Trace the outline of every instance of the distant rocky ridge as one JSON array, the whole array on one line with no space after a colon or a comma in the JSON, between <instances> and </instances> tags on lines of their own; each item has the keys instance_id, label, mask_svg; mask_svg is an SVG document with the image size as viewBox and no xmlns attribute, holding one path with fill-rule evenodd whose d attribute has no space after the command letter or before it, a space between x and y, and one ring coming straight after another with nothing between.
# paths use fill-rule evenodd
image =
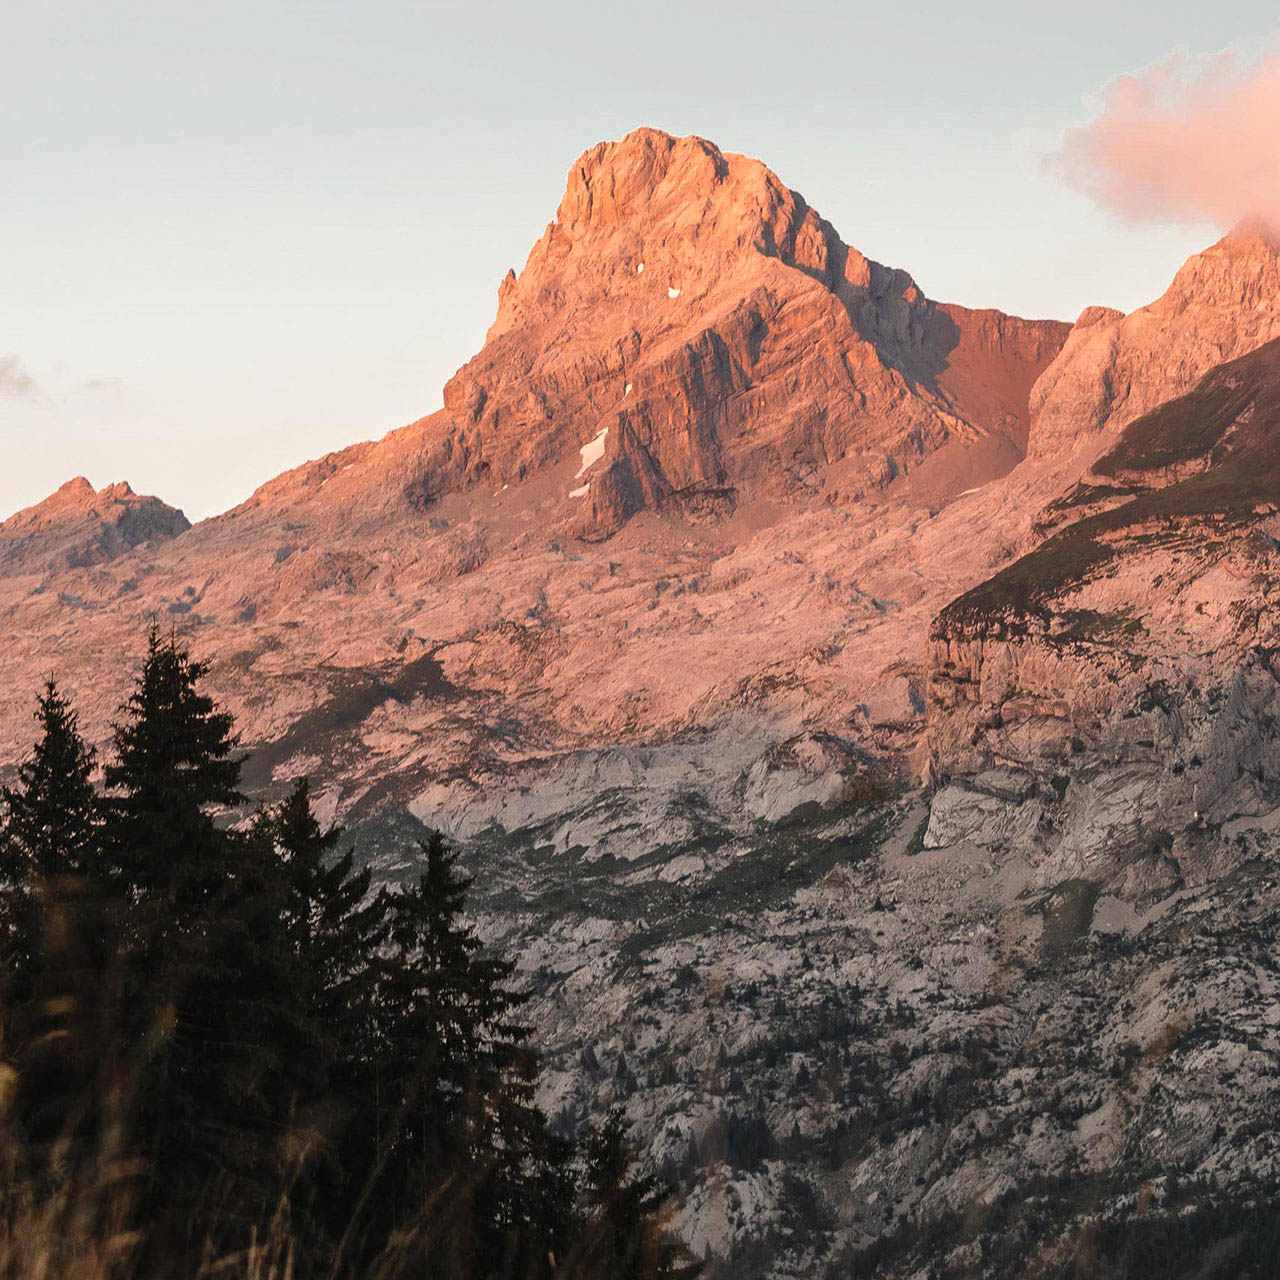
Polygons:
<instances>
[{"instance_id":1,"label":"distant rocky ridge","mask_svg":"<svg viewBox=\"0 0 1280 1280\"><path fill-rule=\"evenodd\" d=\"M182 512L153 497L136 495L124 481L96 491L86 479L79 477L68 482L41 503L13 515L0 525L0 576L55 573L107 562L144 544L166 540L186 531L191 526Z\"/></svg>"}]
</instances>

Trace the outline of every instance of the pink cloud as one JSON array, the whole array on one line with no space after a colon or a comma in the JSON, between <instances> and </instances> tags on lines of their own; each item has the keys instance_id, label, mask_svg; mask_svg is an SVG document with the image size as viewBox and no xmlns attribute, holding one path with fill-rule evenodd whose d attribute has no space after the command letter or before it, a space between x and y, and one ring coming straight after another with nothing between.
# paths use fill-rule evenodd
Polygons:
<instances>
[{"instance_id":1,"label":"pink cloud","mask_svg":"<svg viewBox=\"0 0 1280 1280\"><path fill-rule=\"evenodd\" d=\"M1118 78L1105 90L1103 111L1094 121L1068 134L1052 165L1064 179L1119 215L1133 221L1212 222L1224 227L1243 221L1260 222L1275 232L1280 230L1280 53L1273 53L1250 65L1241 64L1233 54L1225 53L1204 60L1177 54L1139 73Z\"/></svg>"}]
</instances>

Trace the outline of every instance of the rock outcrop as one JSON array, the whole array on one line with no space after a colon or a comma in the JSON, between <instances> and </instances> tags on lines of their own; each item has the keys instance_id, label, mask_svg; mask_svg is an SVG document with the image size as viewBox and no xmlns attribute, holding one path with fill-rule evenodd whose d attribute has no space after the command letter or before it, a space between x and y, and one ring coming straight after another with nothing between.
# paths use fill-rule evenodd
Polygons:
<instances>
[{"instance_id":1,"label":"rock outcrop","mask_svg":"<svg viewBox=\"0 0 1280 1280\"><path fill-rule=\"evenodd\" d=\"M143 544L164 541L186 531L191 526L182 512L153 497L136 495L127 483L121 482L96 491L83 476L68 482L41 503L19 512L0 524L0 576L55 573L107 562Z\"/></svg>"},{"instance_id":2,"label":"rock outcrop","mask_svg":"<svg viewBox=\"0 0 1280 1280\"><path fill-rule=\"evenodd\" d=\"M0 572L0 770L27 750L31 699L48 673L64 682L97 744L104 743L153 619L175 627L204 659L250 750L246 789L268 798L308 774L323 818L342 820L381 880L410 875L420 823L443 828L464 846L480 928L518 960L546 1065L544 1106L569 1126L613 1103L625 1107L647 1162L686 1189L680 1224L690 1242L745 1276L869 1273L1017 1276L1140 1203L1154 1233L1182 1206L1159 1166L1170 1149L1187 1172L1232 1184L1274 1170L1278 982L1270 955L1280 916L1276 559L1280 545L1280 346L1245 352L1273 335L1275 250L1239 236L1187 264L1167 298L1132 317L1086 311L1059 355L1065 327L929 302L905 274L866 260L762 165L702 142L644 130L581 157L557 215L519 275L507 278L486 347L450 382L440 414L281 475L232 512L171 538L159 524L102 542L104 514L148 501L81 485L4 525L13 573Z\"/></svg>"},{"instance_id":3,"label":"rock outcrop","mask_svg":"<svg viewBox=\"0 0 1280 1280\"><path fill-rule=\"evenodd\" d=\"M1080 316L1059 356L1038 380L1031 394L1030 452L1038 457L1062 454L1101 431L1116 432L1146 412L1185 392L1213 367L1247 353L1280 334L1280 249L1272 235L1242 227L1186 262L1163 297L1127 316L1101 308L1089 308Z\"/></svg>"}]
</instances>

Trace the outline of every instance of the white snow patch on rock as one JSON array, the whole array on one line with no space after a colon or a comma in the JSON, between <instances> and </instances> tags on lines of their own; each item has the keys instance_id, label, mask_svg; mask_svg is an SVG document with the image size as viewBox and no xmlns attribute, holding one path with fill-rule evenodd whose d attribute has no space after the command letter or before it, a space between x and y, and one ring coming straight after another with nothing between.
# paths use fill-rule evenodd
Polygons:
<instances>
[{"instance_id":1,"label":"white snow patch on rock","mask_svg":"<svg viewBox=\"0 0 1280 1280\"><path fill-rule=\"evenodd\" d=\"M581 478L587 470L603 458L609 428L605 426L599 434L580 449L581 464L574 478Z\"/></svg>"}]
</instances>

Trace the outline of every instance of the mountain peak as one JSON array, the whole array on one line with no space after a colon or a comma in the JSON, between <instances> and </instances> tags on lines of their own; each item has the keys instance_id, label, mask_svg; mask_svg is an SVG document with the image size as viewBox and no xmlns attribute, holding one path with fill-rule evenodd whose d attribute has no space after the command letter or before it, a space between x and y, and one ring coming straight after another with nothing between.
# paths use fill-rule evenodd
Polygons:
<instances>
[{"instance_id":1,"label":"mountain peak","mask_svg":"<svg viewBox=\"0 0 1280 1280\"><path fill-rule=\"evenodd\" d=\"M1277 266L1280 261L1280 246L1275 237L1259 225L1240 224L1206 249L1189 257L1176 274L1169 290L1150 307L1166 309L1190 302L1199 308L1251 306L1276 298Z\"/></svg>"},{"instance_id":2,"label":"mountain peak","mask_svg":"<svg viewBox=\"0 0 1280 1280\"><path fill-rule=\"evenodd\" d=\"M758 160L725 151L705 139L644 128L588 149L572 164L556 219L534 245L522 270L505 277L485 347L444 389L445 420L420 425L422 480L413 492L437 494L481 481L511 483L570 458L597 436L605 442L600 462L566 488L568 528L586 537L604 536L643 507L679 505L693 494L730 506L748 491L790 492L801 475L839 463L846 497L884 484L954 436L970 443L990 430L1010 434L1002 459L1022 448L1029 383L1058 350L1067 327L942 306L927 299L908 272L876 263L846 243L807 201Z\"/></svg>"},{"instance_id":3,"label":"mountain peak","mask_svg":"<svg viewBox=\"0 0 1280 1280\"><path fill-rule=\"evenodd\" d=\"M557 211L557 222L563 227L610 225L638 215L651 215L654 208L699 197L709 198L728 176L729 163L716 144L695 136L679 138L657 129L644 127L634 130L618 141L602 141L582 154L570 170L564 195Z\"/></svg>"},{"instance_id":4,"label":"mountain peak","mask_svg":"<svg viewBox=\"0 0 1280 1280\"><path fill-rule=\"evenodd\" d=\"M0 522L0 577L83 567L115 558L141 543L173 537L191 527L184 514L153 496L139 496L124 480L98 490L84 477L79 475L63 484L46 499Z\"/></svg>"},{"instance_id":5,"label":"mountain peak","mask_svg":"<svg viewBox=\"0 0 1280 1280\"><path fill-rule=\"evenodd\" d=\"M877 263L846 243L807 201L758 160L724 151L704 138L641 129L591 148L574 160L558 210L518 272L509 272L499 285L497 314L481 351L444 386L443 410L386 438L302 467L254 496L257 510L285 501L347 507L363 495L372 520L387 506L423 509L450 494L481 486L502 489L542 475L556 498L547 516L559 531L586 539L606 538L644 508L717 519L746 499L818 494L827 502L846 502L886 485L950 442L967 461L940 472L988 479L1013 465L1026 445L1029 386L1059 350L1068 326L932 302L906 271Z\"/></svg>"},{"instance_id":6,"label":"mountain peak","mask_svg":"<svg viewBox=\"0 0 1280 1280\"><path fill-rule=\"evenodd\" d=\"M62 504L81 503L91 500L96 496L96 490L89 480L83 476L78 476L62 484L45 502Z\"/></svg>"},{"instance_id":7,"label":"mountain peak","mask_svg":"<svg viewBox=\"0 0 1280 1280\"><path fill-rule=\"evenodd\" d=\"M698 136L677 137L653 128L640 128L618 141L599 143L582 154L571 167L555 220L532 250L524 270L502 285L500 310L488 337L492 339L571 299L556 279L570 273L575 290L586 284L582 275L608 272L616 281L676 291L668 300L704 294L734 268L751 268L762 257L774 258L831 283L833 259L843 268L845 248L832 228L760 161L720 150L714 143ZM903 290L915 286L903 272ZM851 266L857 271L862 256L855 254Z\"/></svg>"}]
</instances>

